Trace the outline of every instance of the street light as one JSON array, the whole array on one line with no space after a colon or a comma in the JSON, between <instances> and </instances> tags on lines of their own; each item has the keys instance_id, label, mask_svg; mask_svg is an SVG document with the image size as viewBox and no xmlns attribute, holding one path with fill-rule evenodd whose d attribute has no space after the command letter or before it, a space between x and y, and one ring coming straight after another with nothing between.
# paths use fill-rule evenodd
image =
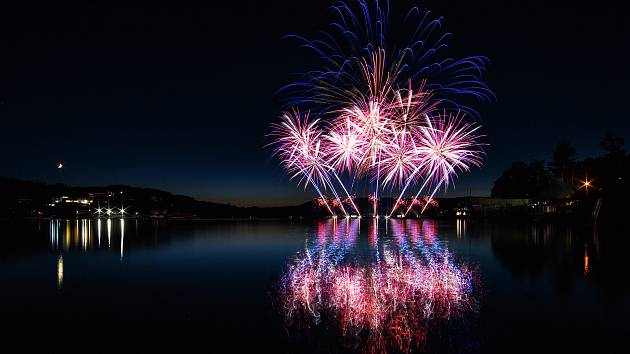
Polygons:
<instances>
[{"instance_id":1,"label":"street light","mask_svg":"<svg viewBox=\"0 0 630 354\"><path fill-rule=\"evenodd\" d=\"M587 176L585 179L586 180L578 180L581 184L578 190L583 189L584 189L586 193L586 197L588 198L588 194L589 188L594 188L592 182L596 179L593 179L589 180Z\"/></svg>"}]
</instances>

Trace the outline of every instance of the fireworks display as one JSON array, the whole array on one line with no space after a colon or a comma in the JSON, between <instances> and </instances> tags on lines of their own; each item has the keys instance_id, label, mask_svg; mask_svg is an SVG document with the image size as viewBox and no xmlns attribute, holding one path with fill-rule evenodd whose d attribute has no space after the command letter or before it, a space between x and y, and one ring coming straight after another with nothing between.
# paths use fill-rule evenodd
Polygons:
<instances>
[{"instance_id":1,"label":"fireworks display","mask_svg":"<svg viewBox=\"0 0 630 354\"><path fill-rule=\"evenodd\" d=\"M430 201L440 188L448 188L458 173L481 164L483 153L479 142L478 125L473 122L478 113L471 107L460 102L483 101L493 98L492 94L481 78L488 60L478 56L455 60L446 54L449 33L444 32L441 18L433 19L429 12L414 8L394 26L399 32L409 34L408 43L389 43L389 3L383 5L377 1L356 0L349 2L338 2L331 6L336 19L321 39L313 40L291 35L304 46L313 50L322 63L319 69L305 73L301 80L284 88L290 97L290 110L282 115L281 122L272 125L274 152L290 175L306 187L311 186L319 195L320 204L334 216L339 212L346 217L362 213L353 201L356 194L367 192L373 217L379 214L379 201L384 194L397 199L386 215L390 216L399 209L402 215L408 215L423 191L428 197L419 212L432 205ZM400 208L406 192L414 193L405 209Z\"/></svg>"},{"instance_id":2,"label":"fireworks display","mask_svg":"<svg viewBox=\"0 0 630 354\"><path fill-rule=\"evenodd\" d=\"M466 266L455 262L442 241L436 238L436 222L427 220L423 222L394 220L388 221L392 234L378 242L378 222L375 218L373 227L369 228L368 233L374 234L369 243L369 251L363 250L358 235L360 222L356 220L344 222L320 222L316 242L308 243L306 248L289 265L281 280L280 293L282 309L289 325L305 328L321 325L327 328L337 328L344 338L360 338L360 349L364 352L407 352L415 348L423 348L426 344L432 327L464 316L477 309L475 272ZM358 253L363 257L352 257Z\"/></svg>"}]
</instances>

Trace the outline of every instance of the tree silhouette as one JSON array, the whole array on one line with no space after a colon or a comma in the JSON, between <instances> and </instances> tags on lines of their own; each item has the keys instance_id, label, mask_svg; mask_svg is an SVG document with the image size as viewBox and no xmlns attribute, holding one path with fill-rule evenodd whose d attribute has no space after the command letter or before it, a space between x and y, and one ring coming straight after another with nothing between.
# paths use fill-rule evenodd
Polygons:
<instances>
[{"instance_id":1,"label":"tree silhouette","mask_svg":"<svg viewBox=\"0 0 630 354\"><path fill-rule=\"evenodd\" d=\"M521 162L517 162L513 163L511 168L507 170L496 180L492 189L492 196L504 198L537 198L545 196L549 191L552 184L550 176L545 167L545 162L541 160L533 160L528 164Z\"/></svg>"},{"instance_id":2,"label":"tree silhouette","mask_svg":"<svg viewBox=\"0 0 630 354\"><path fill-rule=\"evenodd\" d=\"M624 145L624 139L609 132L602 138L600 145L604 151L606 151L607 156L619 156L625 154Z\"/></svg>"},{"instance_id":3,"label":"tree silhouette","mask_svg":"<svg viewBox=\"0 0 630 354\"><path fill-rule=\"evenodd\" d=\"M564 182L570 182L572 178L573 170L575 166L576 162L576 151L574 147L569 143L565 141L561 141L555 148L553 154L552 160L550 164L551 171L555 176L560 178Z\"/></svg>"}]
</instances>

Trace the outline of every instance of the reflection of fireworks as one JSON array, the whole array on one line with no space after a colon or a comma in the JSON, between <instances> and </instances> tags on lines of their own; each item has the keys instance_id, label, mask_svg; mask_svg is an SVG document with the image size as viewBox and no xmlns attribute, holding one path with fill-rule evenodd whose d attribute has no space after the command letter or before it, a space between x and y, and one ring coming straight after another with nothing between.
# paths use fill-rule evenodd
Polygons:
<instances>
[{"instance_id":1,"label":"reflection of fireworks","mask_svg":"<svg viewBox=\"0 0 630 354\"><path fill-rule=\"evenodd\" d=\"M470 166L479 166L481 159L476 126L462 121L467 114L476 115L474 109L455 102L463 96L484 100L494 96L481 79L487 60L481 56L455 60L446 55L448 33L442 32L442 18L432 20L428 12L412 9L404 22L413 26L401 33L411 33L409 42L397 45L401 50L391 51L386 43L388 35L388 9L380 6L378 1L356 0L348 4L339 1L332 8L339 18L322 40L308 40L294 35L307 47L313 49L322 62L322 69L305 73L305 80L288 86L293 107L305 107L316 113L319 118L309 123L308 114L284 114L282 123L273 126L273 137L277 155L291 175L307 185L312 185L321 196L330 191L338 205L342 204L340 197L349 197L360 180L373 184L368 194L374 198L371 205L376 217L379 196L388 191L401 191L390 215L394 212L407 189L418 182L422 184L415 198L426 188L431 197L442 187L448 187L457 173L468 171ZM350 189L343 183L343 179L351 180ZM349 210L359 211L354 202ZM341 212L348 216L348 212L341 207ZM333 214L335 207L327 209Z\"/></svg>"},{"instance_id":2,"label":"reflection of fireworks","mask_svg":"<svg viewBox=\"0 0 630 354\"><path fill-rule=\"evenodd\" d=\"M385 352L391 350L408 352L411 348L425 345L430 327L437 322L445 322L454 317L461 317L468 311L473 310L476 303L473 292L474 273L465 266L455 264L446 250L441 247L439 242L431 242L430 246L417 239L410 245L407 241L405 232L418 233L419 229L409 228L398 221L391 221L397 246L395 250L383 243L382 261L377 251L377 259L368 264L343 261L351 246L353 238L342 238L333 243L321 244L322 234L319 234L320 246L308 248L290 264L281 281L281 299L287 320L316 324L333 320L344 336L356 336L365 339L363 350L370 352ZM432 233L434 225L427 224L422 227L427 232ZM414 252L414 245L421 252Z\"/></svg>"}]
</instances>

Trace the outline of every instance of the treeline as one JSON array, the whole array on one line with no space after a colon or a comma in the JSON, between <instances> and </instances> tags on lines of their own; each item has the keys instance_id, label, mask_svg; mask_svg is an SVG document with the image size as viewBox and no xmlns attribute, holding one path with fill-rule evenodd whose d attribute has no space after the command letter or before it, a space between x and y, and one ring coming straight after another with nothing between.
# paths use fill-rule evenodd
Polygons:
<instances>
[{"instance_id":1,"label":"treeline","mask_svg":"<svg viewBox=\"0 0 630 354\"><path fill-rule=\"evenodd\" d=\"M492 196L502 198L527 198L537 200L556 200L567 199L584 200L594 202L599 199L607 207L608 211L620 215L630 212L628 205L630 201L630 154L625 153L624 139L609 133L599 142L603 153L597 157L589 157L582 160L577 159L576 150L569 142L563 141L556 146L553 152L551 161L532 160L528 163L520 161L515 163L496 180L492 189Z\"/></svg>"}]
</instances>

